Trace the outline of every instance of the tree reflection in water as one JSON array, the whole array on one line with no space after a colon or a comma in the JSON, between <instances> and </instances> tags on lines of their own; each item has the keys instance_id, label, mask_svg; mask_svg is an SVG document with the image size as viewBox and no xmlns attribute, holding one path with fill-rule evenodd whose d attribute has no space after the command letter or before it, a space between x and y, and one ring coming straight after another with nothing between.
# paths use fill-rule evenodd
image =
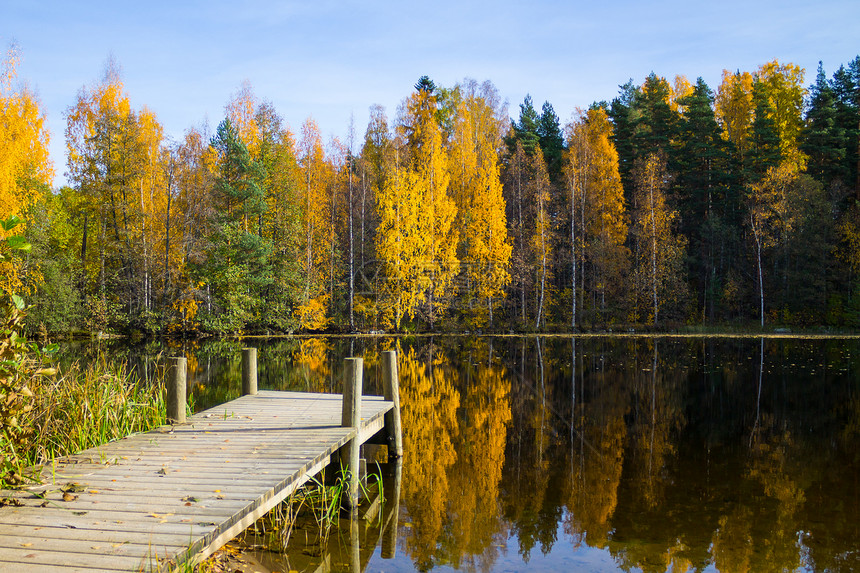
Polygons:
<instances>
[{"instance_id":1,"label":"tree reflection in water","mask_svg":"<svg viewBox=\"0 0 860 573\"><path fill-rule=\"evenodd\" d=\"M857 342L789 340L614 338L581 339L537 338L457 341L435 340L432 346L414 345L400 354L404 388L404 425L407 436L403 503L412 522L402 543L416 568L424 571L443 564L466 570L492 571L500 555L515 550L526 565L537 551L550 558L559 543L608 551L619 569L651 571L745 571L846 569L860 565L860 487L858 483L858 384L853 359L832 349Z\"/></svg>"},{"instance_id":2,"label":"tree reflection in water","mask_svg":"<svg viewBox=\"0 0 860 573\"><path fill-rule=\"evenodd\" d=\"M403 460L398 558L419 571L445 566L468 571L519 570L538 565L548 569L569 568L570 556L599 554L619 570L666 571L860 571L860 341L847 339L564 337L422 337L411 339L369 338L259 340L260 388L339 392L343 358L353 354L366 358L365 392L381 394L377 367L381 350L399 349L405 456ZM185 354L193 368L189 378L197 406L214 405L238 395L241 342L202 341L171 348L108 348L113 355L143 355L141 372L154 372L157 353ZM369 563L372 570L389 570L377 555Z\"/></svg>"}]
</instances>

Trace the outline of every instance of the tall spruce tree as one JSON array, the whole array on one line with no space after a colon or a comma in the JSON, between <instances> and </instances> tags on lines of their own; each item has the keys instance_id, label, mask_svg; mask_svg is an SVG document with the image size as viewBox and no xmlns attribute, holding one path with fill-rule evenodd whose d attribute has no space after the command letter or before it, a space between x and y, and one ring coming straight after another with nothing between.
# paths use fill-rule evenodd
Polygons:
<instances>
[{"instance_id":1,"label":"tall spruce tree","mask_svg":"<svg viewBox=\"0 0 860 573\"><path fill-rule=\"evenodd\" d=\"M683 118L680 123L676 149L677 176L675 182L681 224L679 231L689 239L689 272L698 305L711 320L715 315L716 298L726 267L718 268L718 262L726 259L726 245L731 234L727 221L735 221L739 207L736 193L732 193L727 181L729 155L726 151L727 143L721 137L713 110L714 94L700 77L692 92L677 101L683 109Z\"/></svg>"},{"instance_id":2,"label":"tall spruce tree","mask_svg":"<svg viewBox=\"0 0 860 573\"><path fill-rule=\"evenodd\" d=\"M831 84L836 100L836 122L844 130L845 146L846 153L844 163L848 172L848 185L853 188L855 197L860 200L860 149L860 55L845 66L840 66L839 70L834 74Z\"/></svg>"},{"instance_id":3,"label":"tall spruce tree","mask_svg":"<svg viewBox=\"0 0 860 573\"><path fill-rule=\"evenodd\" d=\"M512 123L513 137L507 138L507 143L512 152L516 148L516 141L520 141L525 152L530 156L534 153L535 149L540 143L540 136L539 131L541 119L534 107L531 96L527 95L520 107L520 113L519 120Z\"/></svg>"},{"instance_id":4,"label":"tall spruce tree","mask_svg":"<svg viewBox=\"0 0 860 573\"><path fill-rule=\"evenodd\" d=\"M745 175L744 179L749 182L757 182L766 174L769 168L779 165L781 158L779 136L774 120L772 119L773 111L764 87L760 82L756 81L753 84L753 100L755 108L753 123L751 127L750 142L750 152L746 155Z\"/></svg>"},{"instance_id":5,"label":"tall spruce tree","mask_svg":"<svg viewBox=\"0 0 860 573\"><path fill-rule=\"evenodd\" d=\"M808 155L807 172L828 187L834 184L846 185L849 174L845 161L846 151L845 146L846 142L844 127L837 123L836 97L833 89L826 79L822 63L819 63L816 81L809 89L810 96L805 125L801 135L801 150Z\"/></svg>"},{"instance_id":6,"label":"tall spruce tree","mask_svg":"<svg viewBox=\"0 0 860 573\"><path fill-rule=\"evenodd\" d=\"M237 332L259 319L261 311L262 291L271 280L270 263L271 243L259 235L256 223L259 215L266 210L265 195L260 183L263 171L260 165L254 161L229 119L225 119L220 124L210 144L217 157L218 169L214 190L217 212L213 233L209 238L205 261L197 267L197 277L207 285L207 311L202 318L207 329L219 332Z\"/></svg>"},{"instance_id":7,"label":"tall spruce tree","mask_svg":"<svg viewBox=\"0 0 860 573\"><path fill-rule=\"evenodd\" d=\"M562 170L562 159L564 147L564 140L559 119L550 103L544 102L537 126L537 134L539 138L539 143L545 159L551 182L555 184L560 182Z\"/></svg>"},{"instance_id":8,"label":"tall spruce tree","mask_svg":"<svg viewBox=\"0 0 860 573\"><path fill-rule=\"evenodd\" d=\"M634 125L631 117L631 112L638 90L632 79L620 86L620 94L612 100L608 108L607 113L614 126L612 139L619 156L618 166L622 184L628 201L632 195L633 183L631 174L635 159L633 140Z\"/></svg>"}]
</instances>

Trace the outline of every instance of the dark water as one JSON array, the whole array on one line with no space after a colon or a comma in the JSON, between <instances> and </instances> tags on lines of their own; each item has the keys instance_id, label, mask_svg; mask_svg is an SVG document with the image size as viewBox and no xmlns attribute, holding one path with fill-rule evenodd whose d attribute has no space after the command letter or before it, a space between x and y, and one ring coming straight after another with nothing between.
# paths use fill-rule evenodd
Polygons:
<instances>
[{"instance_id":1,"label":"dark water","mask_svg":"<svg viewBox=\"0 0 860 573\"><path fill-rule=\"evenodd\" d=\"M405 454L400 485L399 525L395 559L382 559L373 523L362 525L361 571L722 571L860 571L860 340L844 339L636 338L508 338L314 339L253 342L259 349L261 388L339 392L343 358L352 355L365 357L365 393L381 393L376 367L380 351L399 347ZM138 367L151 374L163 356L185 352L194 375L191 391L199 409L239 396L240 343L219 342L178 349L112 347L115 355L151 356ZM303 554L281 556L281 568L314 571L326 555L314 560ZM350 537L348 528L331 536L333 546ZM327 556L337 570L339 561L336 547Z\"/></svg>"}]
</instances>

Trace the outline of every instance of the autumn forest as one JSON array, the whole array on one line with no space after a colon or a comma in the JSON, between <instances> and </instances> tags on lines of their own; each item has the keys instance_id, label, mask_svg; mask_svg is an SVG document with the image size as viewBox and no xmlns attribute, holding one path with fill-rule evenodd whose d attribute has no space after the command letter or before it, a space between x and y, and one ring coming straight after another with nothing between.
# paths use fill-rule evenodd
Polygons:
<instances>
[{"instance_id":1,"label":"autumn forest","mask_svg":"<svg viewBox=\"0 0 860 573\"><path fill-rule=\"evenodd\" d=\"M527 96L512 119L503 97L490 82L467 81L443 87L424 75L407 92L392 119L381 106L371 106L368 126L348 125L346 138L325 141L312 118L291 131L275 109L246 82L228 100L218 125L190 127L179 142L168 138L152 110L132 107L116 63L109 61L99 82L81 88L65 115L65 134L48 134L38 98L16 75L16 52L11 49L0 67L0 214L7 235L21 233L28 246L1 259L0 289L22 295L30 307L30 323L51 332L232 333L246 332L471 330L560 331L656 326L860 327L860 55L828 75L821 65L810 82L804 69L774 60L752 71L724 71L719 86L650 74L639 84L630 79L611 100L561 112L572 119L564 124L549 101L539 106ZM47 149L51 137L65 137L67 165L52 165ZM51 188L56 170L64 170L69 186Z\"/></svg>"}]
</instances>

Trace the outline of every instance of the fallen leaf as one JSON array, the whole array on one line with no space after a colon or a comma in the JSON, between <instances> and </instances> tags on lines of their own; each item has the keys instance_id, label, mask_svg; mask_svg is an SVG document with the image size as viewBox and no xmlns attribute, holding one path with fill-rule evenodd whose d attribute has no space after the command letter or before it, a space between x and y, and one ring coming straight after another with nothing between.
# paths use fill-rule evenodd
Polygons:
<instances>
[{"instance_id":1,"label":"fallen leaf","mask_svg":"<svg viewBox=\"0 0 860 573\"><path fill-rule=\"evenodd\" d=\"M67 491L65 492L64 492L62 497L63 501L70 502L75 500L79 497L76 495L72 494Z\"/></svg>"},{"instance_id":2,"label":"fallen leaf","mask_svg":"<svg viewBox=\"0 0 860 573\"><path fill-rule=\"evenodd\" d=\"M199 501L196 497L190 496L186 496L181 499L181 501L190 502L195 502Z\"/></svg>"},{"instance_id":3,"label":"fallen leaf","mask_svg":"<svg viewBox=\"0 0 860 573\"><path fill-rule=\"evenodd\" d=\"M32 543L19 543L20 546L25 547L29 547L33 545Z\"/></svg>"}]
</instances>

